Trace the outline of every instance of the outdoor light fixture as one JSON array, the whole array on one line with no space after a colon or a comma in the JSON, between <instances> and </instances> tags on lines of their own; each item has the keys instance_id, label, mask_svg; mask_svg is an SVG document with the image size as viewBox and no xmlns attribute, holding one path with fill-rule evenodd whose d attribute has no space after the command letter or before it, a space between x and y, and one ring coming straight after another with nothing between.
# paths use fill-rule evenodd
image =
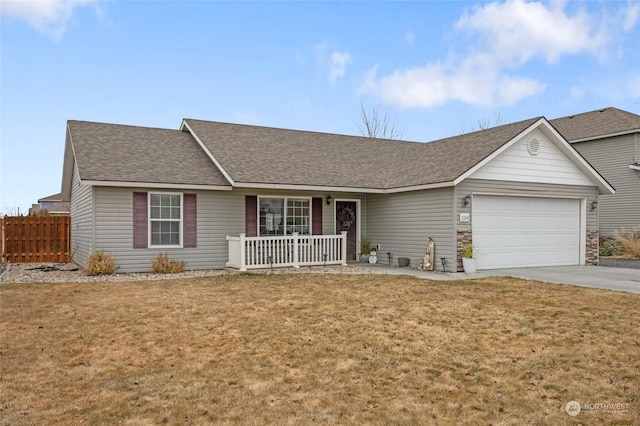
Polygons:
<instances>
[{"instance_id":1,"label":"outdoor light fixture","mask_svg":"<svg viewBox=\"0 0 640 426\"><path fill-rule=\"evenodd\" d=\"M598 203L597 201L593 201L591 204L591 211L592 211L596 210Z\"/></svg>"},{"instance_id":2,"label":"outdoor light fixture","mask_svg":"<svg viewBox=\"0 0 640 426\"><path fill-rule=\"evenodd\" d=\"M330 194L329 194L326 199L327 206L328 205L330 205L331 204L332 198Z\"/></svg>"},{"instance_id":3,"label":"outdoor light fixture","mask_svg":"<svg viewBox=\"0 0 640 426\"><path fill-rule=\"evenodd\" d=\"M468 206L470 204L471 200L471 194L467 195L463 198L463 206Z\"/></svg>"},{"instance_id":4,"label":"outdoor light fixture","mask_svg":"<svg viewBox=\"0 0 640 426\"><path fill-rule=\"evenodd\" d=\"M445 257L441 257L440 259L442 263L443 271L444 273L445 271L445 267L446 259Z\"/></svg>"}]
</instances>

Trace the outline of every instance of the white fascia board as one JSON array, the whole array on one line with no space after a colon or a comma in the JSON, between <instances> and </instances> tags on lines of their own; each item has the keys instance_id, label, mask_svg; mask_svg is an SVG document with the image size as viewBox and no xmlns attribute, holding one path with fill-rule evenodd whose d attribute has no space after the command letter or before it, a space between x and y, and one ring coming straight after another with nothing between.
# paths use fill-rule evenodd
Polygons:
<instances>
[{"instance_id":1,"label":"white fascia board","mask_svg":"<svg viewBox=\"0 0 640 426\"><path fill-rule=\"evenodd\" d=\"M630 167L631 169L640 171L640 165L636 164L633 164L629 165L629 169Z\"/></svg>"},{"instance_id":2,"label":"white fascia board","mask_svg":"<svg viewBox=\"0 0 640 426\"><path fill-rule=\"evenodd\" d=\"M454 180L454 185L457 185L461 182L467 178L505 151L511 146L515 143L525 134L529 132L540 125L542 123L546 121L543 117L537 121L524 130L509 141L504 144L499 148L480 162L471 168Z\"/></svg>"},{"instance_id":3,"label":"white fascia board","mask_svg":"<svg viewBox=\"0 0 640 426\"><path fill-rule=\"evenodd\" d=\"M233 186L208 185L188 184L161 183L153 182L136 182L114 181L86 180L81 180L82 184L91 186L112 187L148 188L178 189L185 190L212 190L231 191Z\"/></svg>"},{"instance_id":4,"label":"white fascia board","mask_svg":"<svg viewBox=\"0 0 640 426\"><path fill-rule=\"evenodd\" d=\"M187 120L183 120L180 130L184 130L186 128L192 136L215 165L231 185L234 185L234 181L220 163L196 134L190 127L186 121Z\"/></svg>"},{"instance_id":5,"label":"white fascia board","mask_svg":"<svg viewBox=\"0 0 640 426\"><path fill-rule=\"evenodd\" d=\"M309 191L340 192L374 193L379 194L405 192L453 186L453 182L445 182L412 186L386 189L380 188L347 187L331 186L303 185L272 183L256 183L236 182L233 187L240 188L269 189Z\"/></svg>"},{"instance_id":6,"label":"white fascia board","mask_svg":"<svg viewBox=\"0 0 640 426\"><path fill-rule=\"evenodd\" d=\"M615 190L577 151L545 118L544 122L544 126L541 130L551 136L550 140L582 170L586 174L591 176L597 183L601 194L614 194Z\"/></svg>"}]
</instances>

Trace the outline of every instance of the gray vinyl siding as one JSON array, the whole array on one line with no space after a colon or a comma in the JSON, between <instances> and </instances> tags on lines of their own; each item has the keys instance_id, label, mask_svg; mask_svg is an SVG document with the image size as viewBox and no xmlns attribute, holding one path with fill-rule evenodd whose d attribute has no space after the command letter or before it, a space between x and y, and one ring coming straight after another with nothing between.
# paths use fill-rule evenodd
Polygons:
<instances>
[{"instance_id":1,"label":"gray vinyl siding","mask_svg":"<svg viewBox=\"0 0 640 426\"><path fill-rule=\"evenodd\" d=\"M591 187L583 186L561 185L556 185L540 183L516 182L470 179L466 179L457 186L457 194L456 198L457 208L457 228L463 230L470 229L473 221L473 203L465 207L461 203L465 195L477 193L484 194L523 196L558 197L577 198L587 198L586 221L586 230L597 230L597 211L591 211L590 206L591 202L598 200L598 188L595 186ZM459 213L471 213L471 221L468 223L459 223Z\"/></svg>"},{"instance_id":2,"label":"gray vinyl siding","mask_svg":"<svg viewBox=\"0 0 640 426\"><path fill-rule=\"evenodd\" d=\"M640 173L633 170L628 166L638 160L637 150L640 145L640 135L636 134L621 136L613 138L576 143L572 145L615 189L616 193L612 195L600 195L598 207L600 235L604 237L615 237L615 230L640 228Z\"/></svg>"},{"instance_id":3,"label":"gray vinyl siding","mask_svg":"<svg viewBox=\"0 0 640 426\"><path fill-rule=\"evenodd\" d=\"M387 253L391 253L391 259L392 265L397 265L397 257L410 257L410 266L418 266L423 260L429 237L433 238L435 245L435 265L437 269L441 269L440 257L446 258L446 271L454 272L456 267L455 256L455 235L453 223L454 213L453 199L454 187L416 191L392 194L367 194L367 220L366 235L371 241L372 245L380 244L381 248L378 254L378 263L388 263L388 257Z\"/></svg>"},{"instance_id":4,"label":"gray vinyl siding","mask_svg":"<svg viewBox=\"0 0 640 426\"><path fill-rule=\"evenodd\" d=\"M70 209L71 225L71 260L80 266L85 267L87 259L94 250L93 245L93 231L94 227L93 214L93 187L81 184L77 168L74 162L73 169Z\"/></svg>"},{"instance_id":5,"label":"gray vinyl siding","mask_svg":"<svg viewBox=\"0 0 640 426\"><path fill-rule=\"evenodd\" d=\"M131 188L95 187L96 227L95 248L113 254L119 273L140 272L150 272L151 260L161 251L167 253L169 258L186 261L188 270L224 269L228 260L228 246L226 235L235 236L245 232L245 195L319 197L323 197L323 234L334 234L334 203L326 205L326 193L306 191L292 191L235 189L231 191L201 191L166 189L153 189L153 192L174 192L195 193L197 197L197 248L155 248L133 249L133 192L148 192L149 188ZM345 198L364 199L360 194L334 194L333 198Z\"/></svg>"}]
</instances>

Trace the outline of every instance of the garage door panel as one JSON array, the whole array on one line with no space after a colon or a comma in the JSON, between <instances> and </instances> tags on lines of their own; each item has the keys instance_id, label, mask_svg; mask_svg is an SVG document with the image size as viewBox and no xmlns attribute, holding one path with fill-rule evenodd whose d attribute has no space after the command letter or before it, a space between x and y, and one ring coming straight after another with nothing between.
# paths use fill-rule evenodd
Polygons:
<instances>
[{"instance_id":1,"label":"garage door panel","mask_svg":"<svg viewBox=\"0 0 640 426\"><path fill-rule=\"evenodd\" d=\"M490 196L474 196L472 216L473 224L473 241L477 248L479 269L488 269L516 267L562 265L574 265L579 263L580 200L524 197Z\"/></svg>"}]
</instances>

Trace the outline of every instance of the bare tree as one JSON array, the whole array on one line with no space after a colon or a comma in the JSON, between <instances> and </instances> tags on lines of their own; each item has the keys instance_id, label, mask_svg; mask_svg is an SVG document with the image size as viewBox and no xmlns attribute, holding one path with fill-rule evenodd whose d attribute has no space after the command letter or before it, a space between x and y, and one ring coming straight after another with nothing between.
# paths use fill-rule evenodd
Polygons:
<instances>
[{"instance_id":1,"label":"bare tree","mask_svg":"<svg viewBox=\"0 0 640 426\"><path fill-rule=\"evenodd\" d=\"M493 114L493 119L488 117L478 118L476 125L462 125L459 131L455 134L461 134L470 133L476 131L483 130L499 126L505 123L504 117L498 112Z\"/></svg>"},{"instance_id":2,"label":"bare tree","mask_svg":"<svg viewBox=\"0 0 640 426\"><path fill-rule=\"evenodd\" d=\"M361 112L360 117L360 122L355 124L357 128L363 136L372 138L393 139L401 139L405 129L398 127L397 117L391 117L389 113L380 111L379 105L375 105L369 112L361 102L360 108Z\"/></svg>"}]
</instances>

